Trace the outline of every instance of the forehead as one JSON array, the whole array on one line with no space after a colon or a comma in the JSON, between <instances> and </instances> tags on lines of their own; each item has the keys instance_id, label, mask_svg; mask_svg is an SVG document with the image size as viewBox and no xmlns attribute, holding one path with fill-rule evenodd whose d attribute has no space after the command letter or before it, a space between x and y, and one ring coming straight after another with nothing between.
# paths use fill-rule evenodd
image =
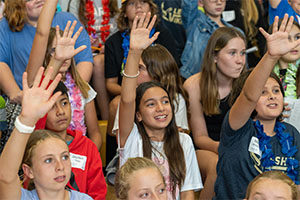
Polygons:
<instances>
[{"instance_id":1,"label":"forehead","mask_svg":"<svg viewBox=\"0 0 300 200\"><path fill-rule=\"evenodd\" d=\"M137 190L141 188L143 188L152 187L163 183L163 178L160 172L156 168L148 167L150 168L146 168L140 169L132 173L130 177L129 175L128 181L130 186L135 186L131 188L135 188Z\"/></svg>"},{"instance_id":2,"label":"forehead","mask_svg":"<svg viewBox=\"0 0 300 200\"><path fill-rule=\"evenodd\" d=\"M223 49L233 49L231 48L237 49L235 48L241 49L245 49L246 46L244 40L242 38L238 37L233 37L235 38L230 39L226 45Z\"/></svg>"},{"instance_id":3,"label":"forehead","mask_svg":"<svg viewBox=\"0 0 300 200\"><path fill-rule=\"evenodd\" d=\"M169 97L168 96L167 92L163 89L159 87L152 87L148 89L147 89L144 94L142 98L143 101L145 101L149 99L160 99L165 97Z\"/></svg>"},{"instance_id":4,"label":"forehead","mask_svg":"<svg viewBox=\"0 0 300 200\"><path fill-rule=\"evenodd\" d=\"M280 87L280 85L274 78L270 77L269 77L265 85L267 87L274 87L276 86Z\"/></svg>"},{"instance_id":5,"label":"forehead","mask_svg":"<svg viewBox=\"0 0 300 200\"><path fill-rule=\"evenodd\" d=\"M67 151L68 151L68 147L65 142L60 139L56 138L48 138L37 144L37 145L33 151L33 156L37 157L37 158L52 154L53 155L60 155L62 152Z\"/></svg>"}]
</instances>

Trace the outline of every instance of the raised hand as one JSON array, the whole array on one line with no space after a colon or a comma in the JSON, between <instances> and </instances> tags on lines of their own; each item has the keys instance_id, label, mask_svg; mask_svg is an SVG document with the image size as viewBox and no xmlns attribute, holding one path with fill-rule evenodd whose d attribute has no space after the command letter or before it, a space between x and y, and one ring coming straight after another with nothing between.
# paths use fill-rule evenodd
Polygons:
<instances>
[{"instance_id":1,"label":"raised hand","mask_svg":"<svg viewBox=\"0 0 300 200\"><path fill-rule=\"evenodd\" d=\"M73 37L72 37L74 29L77 23L75 20L71 26L71 22L69 21L66 26L62 36L61 35L59 31L59 26L56 26L56 44L55 55L55 59L63 61L71 58L86 48L86 45L83 45L79 47L76 49L74 48L76 41L83 29L83 27L80 27Z\"/></svg>"},{"instance_id":2,"label":"raised hand","mask_svg":"<svg viewBox=\"0 0 300 200\"><path fill-rule=\"evenodd\" d=\"M268 53L272 56L281 56L287 53L299 45L300 45L300 40L293 41L289 40L289 32L291 31L293 24L294 17L292 15L289 19L288 14L285 14L285 15L279 29L278 28L278 23L279 19L276 15L273 26L272 34L268 34L264 29L260 28L259 29L266 39L267 41Z\"/></svg>"},{"instance_id":3,"label":"raised hand","mask_svg":"<svg viewBox=\"0 0 300 200\"><path fill-rule=\"evenodd\" d=\"M32 126L50 110L58 98L61 94L61 92L58 92L53 95L52 94L57 85L61 78L61 74L58 74L49 86L50 81L53 71L52 67L51 67L43 80L41 81L44 70L42 66L38 72L36 76L32 87L30 89L27 82L27 72L24 72L23 77L23 92L22 107L22 111L20 117L22 117L22 122L27 125Z\"/></svg>"},{"instance_id":4,"label":"raised hand","mask_svg":"<svg viewBox=\"0 0 300 200\"><path fill-rule=\"evenodd\" d=\"M159 32L156 32L150 39L149 36L150 32L154 25L156 20L156 15L154 15L150 23L149 22L151 17L151 13L150 12L146 15L144 14L143 16L139 18L137 15L135 18L132 27L130 35L130 49L135 50L144 50L156 40L159 34Z\"/></svg>"}]
</instances>

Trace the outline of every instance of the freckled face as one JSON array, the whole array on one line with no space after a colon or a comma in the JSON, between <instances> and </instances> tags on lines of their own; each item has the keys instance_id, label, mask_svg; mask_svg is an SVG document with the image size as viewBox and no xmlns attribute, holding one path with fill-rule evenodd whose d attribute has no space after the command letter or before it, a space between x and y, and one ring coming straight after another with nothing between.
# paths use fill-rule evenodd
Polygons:
<instances>
[{"instance_id":1,"label":"freckled face","mask_svg":"<svg viewBox=\"0 0 300 200\"><path fill-rule=\"evenodd\" d=\"M40 14L45 1L46 0L25 0L25 4L28 17L30 21L37 21Z\"/></svg>"},{"instance_id":2,"label":"freckled face","mask_svg":"<svg viewBox=\"0 0 300 200\"><path fill-rule=\"evenodd\" d=\"M64 189L70 178L71 172L71 165L69 157L69 153L68 146L61 140L57 138L49 138L42 142L37 145L33 151L32 158L32 165L31 169L30 178L32 178L34 182L36 187L49 190L59 190Z\"/></svg>"}]
</instances>

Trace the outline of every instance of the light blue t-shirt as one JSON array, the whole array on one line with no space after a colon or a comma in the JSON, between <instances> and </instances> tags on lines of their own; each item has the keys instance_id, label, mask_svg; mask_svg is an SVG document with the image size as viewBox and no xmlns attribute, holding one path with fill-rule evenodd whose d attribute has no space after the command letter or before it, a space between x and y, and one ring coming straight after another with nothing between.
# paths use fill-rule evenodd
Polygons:
<instances>
[{"instance_id":1,"label":"light blue t-shirt","mask_svg":"<svg viewBox=\"0 0 300 200\"><path fill-rule=\"evenodd\" d=\"M286 13L290 16L294 16L294 20L300 22L298 19L299 16L300 18L300 15L296 13L289 3L288 4L288 0L281 0L277 7L278 8L272 8L270 4L269 7L269 24L271 25L274 21L275 16L278 16L280 20L282 18L283 18Z\"/></svg>"},{"instance_id":2,"label":"light blue t-shirt","mask_svg":"<svg viewBox=\"0 0 300 200\"><path fill-rule=\"evenodd\" d=\"M39 198L37 194L36 190L32 190L30 191L23 188L21 190L22 194L21 195L21 200L29 200L27 199L34 200L39 200ZM86 194L78 192L78 191L73 190L69 190L70 200L94 200L91 197Z\"/></svg>"},{"instance_id":3,"label":"light blue t-shirt","mask_svg":"<svg viewBox=\"0 0 300 200\"><path fill-rule=\"evenodd\" d=\"M27 65L35 34L36 28L28 24L25 24L23 30L19 32L12 32L5 17L0 20L0 62L6 63L10 68L19 87L22 89L22 75L25 70ZM74 57L76 63L85 62L93 62L89 37L86 31L84 29L80 35L75 44L75 49L82 45L86 45L88 47L86 49L79 53ZM55 14L52 24L54 28L57 24L63 31L68 21L72 21L77 20L77 24L75 28L74 33L82 26L78 19L73 16L72 14L64 12L60 12Z\"/></svg>"}]
</instances>

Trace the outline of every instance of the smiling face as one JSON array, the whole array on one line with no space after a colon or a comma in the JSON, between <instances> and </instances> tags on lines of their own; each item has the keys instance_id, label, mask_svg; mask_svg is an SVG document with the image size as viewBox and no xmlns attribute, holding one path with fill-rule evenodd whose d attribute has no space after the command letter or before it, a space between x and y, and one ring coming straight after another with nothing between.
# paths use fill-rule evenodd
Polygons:
<instances>
[{"instance_id":1,"label":"smiling face","mask_svg":"<svg viewBox=\"0 0 300 200\"><path fill-rule=\"evenodd\" d=\"M159 87L152 87L148 89L147 89L143 96L142 97L140 102L139 109L136 114L138 121L142 121L148 134L155 130L163 130L168 126L172 119L172 109L168 95L165 90Z\"/></svg>"},{"instance_id":2,"label":"smiling face","mask_svg":"<svg viewBox=\"0 0 300 200\"><path fill-rule=\"evenodd\" d=\"M280 89L280 85L279 84L276 80L272 78L268 78L268 79L263 89L262 94L258 101L255 109L257 113L255 117L256 120L276 120L277 117L282 113L283 109L283 95Z\"/></svg>"},{"instance_id":3,"label":"smiling face","mask_svg":"<svg viewBox=\"0 0 300 200\"><path fill-rule=\"evenodd\" d=\"M29 18L29 21L33 21L37 22L38 18L40 14L45 1L46 0L25 0L25 4L28 18Z\"/></svg>"},{"instance_id":4,"label":"smiling face","mask_svg":"<svg viewBox=\"0 0 300 200\"><path fill-rule=\"evenodd\" d=\"M287 63L295 63L300 57L300 48L299 46L295 48L288 53L282 56L280 59L281 60ZM289 38L293 41L300 39L300 32L299 28L295 25L293 25L291 30L289 34Z\"/></svg>"},{"instance_id":5,"label":"smiling face","mask_svg":"<svg viewBox=\"0 0 300 200\"><path fill-rule=\"evenodd\" d=\"M288 1L293 9L297 14L300 14L300 0L288 0Z\"/></svg>"},{"instance_id":6,"label":"smiling face","mask_svg":"<svg viewBox=\"0 0 300 200\"><path fill-rule=\"evenodd\" d=\"M37 146L33 149L31 161L32 161L32 165L29 169L24 171L29 178L34 180L35 188L45 190L59 190L64 189L66 185L70 178L71 172L71 163L70 163L68 146L61 139L55 138L49 138L37 144Z\"/></svg>"},{"instance_id":7,"label":"smiling face","mask_svg":"<svg viewBox=\"0 0 300 200\"><path fill-rule=\"evenodd\" d=\"M220 17L225 8L226 4L226 0L200 0L199 3L199 5L203 7L205 11L205 14L209 17L213 19L218 18Z\"/></svg>"},{"instance_id":8,"label":"smiling face","mask_svg":"<svg viewBox=\"0 0 300 200\"><path fill-rule=\"evenodd\" d=\"M219 77L222 76L231 79L238 78L244 67L245 66L246 58L245 52L246 48L244 40L239 37L235 37L228 41L227 45L219 51L215 57L215 61L217 65L217 74Z\"/></svg>"},{"instance_id":9,"label":"smiling face","mask_svg":"<svg viewBox=\"0 0 300 200\"><path fill-rule=\"evenodd\" d=\"M166 189L161 173L155 168L145 168L137 171L133 173L129 177L128 184L129 182L128 198L126 199L135 200L167 200L167 196Z\"/></svg>"},{"instance_id":10,"label":"smiling face","mask_svg":"<svg viewBox=\"0 0 300 200\"><path fill-rule=\"evenodd\" d=\"M128 0L127 4L126 5L125 17L127 17L129 21L129 22L131 25L134 19L136 15L137 16L141 17L142 15L147 13L150 12L150 5L147 1L143 0Z\"/></svg>"},{"instance_id":11,"label":"smiling face","mask_svg":"<svg viewBox=\"0 0 300 200\"><path fill-rule=\"evenodd\" d=\"M275 180L267 178L264 178L258 182L254 185L253 184L252 189L249 197L248 200L292 200L292 194L291 187L286 183L280 180Z\"/></svg>"},{"instance_id":12,"label":"smiling face","mask_svg":"<svg viewBox=\"0 0 300 200\"><path fill-rule=\"evenodd\" d=\"M70 123L71 119L71 106L67 95L65 94L64 94L60 96L54 105L48 113L46 123L46 129L51 130L61 135L62 136L65 134L68 127Z\"/></svg>"}]
</instances>

